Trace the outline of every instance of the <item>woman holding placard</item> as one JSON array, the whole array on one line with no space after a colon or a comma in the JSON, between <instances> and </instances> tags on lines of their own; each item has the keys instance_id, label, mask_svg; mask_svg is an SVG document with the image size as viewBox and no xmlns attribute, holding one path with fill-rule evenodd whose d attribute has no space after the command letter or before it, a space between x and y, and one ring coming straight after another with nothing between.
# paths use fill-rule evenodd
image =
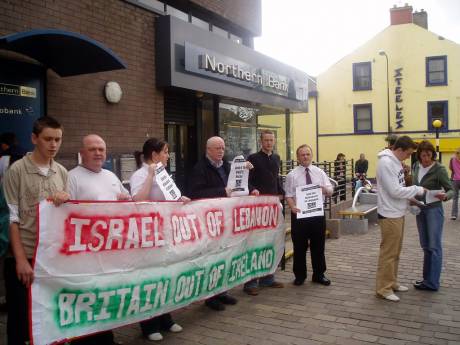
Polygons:
<instances>
[{"instance_id":1,"label":"woman holding placard","mask_svg":"<svg viewBox=\"0 0 460 345\"><path fill-rule=\"evenodd\" d=\"M420 244L424 252L423 271L423 279L416 282L413 286L419 290L436 291L439 289L442 264L442 234L444 218L444 214L442 202L452 198L453 194L452 186L446 170L440 163L436 161L436 152L432 144L425 140L419 143L416 155L418 161L414 164L413 179L414 184L424 187L427 191L423 197L423 201L426 205L420 207L420 212L416 217L417 225L419 233Z\"/></svg>"},{"instance_id":2,"label":"woman holding placard","mask_svg":"<svg viewBox=\"0 0 460 345\"><path fill-rule=\"evenodd\" d=\"M142 152L143 158L143 164L137 164L142 166L131 176L130 181L131 194L134 201L162 201L166 200L165 195L156 180L156 172L161 165L166 168L169 157L168 145L166 141L161 140L154 138L150 138L144 143ZM168 330L175 333L182 331L182 327L173 321L170 312L147 320L140 322L141 329L144 336L150 340L155 341L163 340L163 335L159 332L163 330ZM191 200L183 196L178 196L178 200L186 201ZM140 159L138 155L135 158Z\"/></svg>"}]
</instances>

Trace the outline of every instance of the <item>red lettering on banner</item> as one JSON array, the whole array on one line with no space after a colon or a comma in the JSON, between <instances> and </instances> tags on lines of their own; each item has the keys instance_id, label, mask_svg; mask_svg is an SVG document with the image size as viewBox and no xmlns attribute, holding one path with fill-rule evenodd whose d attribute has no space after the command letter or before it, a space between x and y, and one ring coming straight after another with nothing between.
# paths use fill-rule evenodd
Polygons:
<instances>
[{"instance_id":1,"label":"red lettering on banner","mask_svg":"<svg viewBox=\"0 0 460 345\"><path fill-rule=\"evenodd\" d=\"M84 252L95 252L111 250L122 250L142 248L150 248L161 247L165 245L163 225L163 219L159 213L133 214L125 216L90 216L71 213L65 221L65 232L63 245L60 251L62 254L69 255Z\"/></svg>"},{"instance_id":2,"label":"red lettering on banner","mask_svg":"<svg viewBox=\"0 0 460 345\"><path fill-rule=\"evenodd\" d=\"M233 232L238 233L255 230L271 228L276 229L278 224L279 204L256 204L258 205L239 206L234 208L232 213L233 217Z\"/></svg>"},{"instance_id":3,"label":"red lettering on banner","mask_svg":"<svg viewBox=\"0 0 460 345\"><path fill-rule=\"evenodd\" d=\"M173 234L173 238L174 244L178 244L186 242L193 242L201 238L201 229L200 222L198 218L195 214L176 213L171 215L171 222Z\"/></svg>"},{"instance_id":4,"label":"red lettering on banner","mask_svg":"<svg viewBox=\"0 0 460 345\"><path fill-rule=\"evenodd\" d=\"M207 231L211 237L218 237L222 235L224 231L224 225L223 214L224 214L223 210L219 209L214 209L207 211L205 214Z\"/></svg>"}]
</instances>

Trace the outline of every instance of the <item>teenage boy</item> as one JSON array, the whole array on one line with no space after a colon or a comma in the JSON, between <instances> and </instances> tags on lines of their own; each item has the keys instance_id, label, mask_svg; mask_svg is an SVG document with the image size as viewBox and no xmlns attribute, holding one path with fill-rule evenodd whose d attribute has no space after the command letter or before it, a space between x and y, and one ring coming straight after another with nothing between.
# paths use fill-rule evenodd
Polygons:
<instances>
[{"instance_id":1,"label":"teenage boy","mask_svg":"<svg viewBox=\"0 0 460 345\"><path fill-rule=\"evenodd\" d=\"M56 120L50 117L43 117L34 122L31 139L35 147L33 151L14 163L7 171L3 180L5 196L10 212L10 251L5 261L5 278L8 319L7 324L7 333L8 345L22 345L29 341L28 298L28 290L34 279L34 273L32 267L32 260L35 252L36 234L36 207L39 202L45 199L51 199L56 206L68 200L69 196L67 192L67 172L65 168L53 160L61 146L63 130L61 124Z\"/></svg>"}]
</instances>

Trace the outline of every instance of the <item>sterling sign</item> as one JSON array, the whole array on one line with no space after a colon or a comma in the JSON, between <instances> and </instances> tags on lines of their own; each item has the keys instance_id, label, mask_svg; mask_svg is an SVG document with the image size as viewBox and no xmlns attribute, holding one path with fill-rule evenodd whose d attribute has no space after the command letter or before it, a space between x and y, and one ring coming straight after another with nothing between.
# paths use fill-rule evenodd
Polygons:
<instances>
[{"instance_id":1,"label":"sterling sign","mask_svg":"<svg viewBox=\"0 0 460 345\"><path fill-rule=\"evenodd\" d=\"M305 100L307 91L306 85L298 85L291 79L286 76L278 74L272 71L252 66L246 63L192 44L185 41L185 69L186 71L202 75L215 79L219 79L226 82L232 83L270 93L298 100Z\"/></svg>"}]
</instances>

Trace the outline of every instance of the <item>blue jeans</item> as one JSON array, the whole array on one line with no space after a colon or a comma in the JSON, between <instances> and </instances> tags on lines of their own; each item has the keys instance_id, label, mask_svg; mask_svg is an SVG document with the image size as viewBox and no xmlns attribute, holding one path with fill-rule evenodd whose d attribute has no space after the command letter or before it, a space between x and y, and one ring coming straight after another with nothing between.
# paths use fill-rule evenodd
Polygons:
<instances>
[{"instance_id":1,"label":"blue jeans","mask_svg":"<svg viewBox=\"0 0 460 345\"><path fill-rule=\"evenodd\" d=\"M441 204L440 206L432 207L422 208L420 214L416 218L417 225L419 233L420 244L424 252L423 269L423 283L427 286L435 290L439 289L440 282L439 284L442 265L442 236L444 217L444 212Z\"/></svg>"},{"instance_id":2,"label":"blue jeans","mask_svg":"<svg viewBox=\"0 0 460 345\"><path fill-rule=\"evenodd\" d=\"M262 287L266 287L272 285L274 281L274 275L272 274L265 276L258 279L254 279L249 281L244 284L244 288L254 288L259 286Z\"/></svg>"},{"instance_id":3,"label":"blue jeans","mask_svg":"<svg viewBox=\"0 0 460 345\"><path fill-rule=\"evenodd\" d=\"M458 217L458 203L460 184L460 180L452 180L452 184L454 193L452 207L452 211L451 216L454 217Z\"/></svg>"}]
</instances>

